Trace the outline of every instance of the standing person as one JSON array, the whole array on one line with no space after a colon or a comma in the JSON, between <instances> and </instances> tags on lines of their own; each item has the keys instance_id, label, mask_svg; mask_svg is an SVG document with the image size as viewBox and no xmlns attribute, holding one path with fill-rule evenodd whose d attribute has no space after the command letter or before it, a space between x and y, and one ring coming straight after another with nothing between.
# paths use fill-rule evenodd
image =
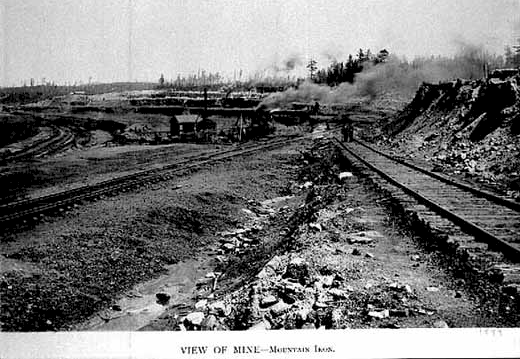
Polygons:
<instances>
[{"instance_id":1,"label":"standing person","mask_svg":"<svg viewBox=\"0 0 520 359\"><path fill-rule=\"evenodd\" d=\"M345 123L342 127L342 132L343 140L344 142L348 142L348 138L349 132L348 127L348 123Z\"/></svg>"},{"instance_id":2,"label":"standing person","mask_svg":"<svg viewBox=\"0 0 520 359\"><path fill-rule=\"evenodd\" d=\"M315 101L315 103L313 107L312 112L314 115L318 115L320 110L320 106L318 101Z\"/></svg>"},{"instance_id":3,"label":"standing person","mask_svg":"<svg viewBox=\"0 0 520 359\"><path fill-rule=\"evenodd\" d=\"M351 119L347 116L349 115L344 115L343 121L344 119L344 124L342 128L343 141L346 142L350 142L352 139L353 132L352 123Z\"/></svg>"},{"instance_id":4,"label":"standing person","mask_svg":"<svg viewBox=\"0 0 520 359\"><path fill-rule=\"evenodd\" d=\"M349 138L348 142L349 142L353 141L354 137L354 127L352 121L349 121L349 126L348 130L349 130L348 138Z\"/></svg>"}]
</instances>

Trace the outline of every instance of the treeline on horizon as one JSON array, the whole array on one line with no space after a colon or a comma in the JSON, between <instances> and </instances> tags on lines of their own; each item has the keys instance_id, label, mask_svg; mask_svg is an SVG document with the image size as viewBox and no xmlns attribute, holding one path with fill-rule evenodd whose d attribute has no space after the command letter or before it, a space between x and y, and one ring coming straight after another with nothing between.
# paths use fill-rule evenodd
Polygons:
<instances>
[{"instance_id":1,"label":"treeline on horizon","mask_svg":"<svg viewBox=\"0 0 520 359\"><path fill-rule=\"evenodd\" d=\"M444 74L452 78L476 79L485 76L484 70L489 71L500 68L515 68L520 67L520 37L516 46L506 46L503 56L488 53L483 47L470 44L461 44L458 52L452 57L441 56L417 57L410 61L390 53L385 48L374 55L370 49L364 50L360 49L355 56L350 54L345 62L333 61L328 67L317 70L312 59L307 66L312 82L319 84L325 84L332 87L345 83L354 84L357 75L380 64L391 62L393 66L399 66L403 72L410 72L425 69L433 70L436 66L438 71L443 70Z\"/></svg>"},{"instance_id":2,"label":"treeline on horizon","mask_svg":"<svg viewBox=\"0 0 520 359\"><path fill-rule=\"evenodd\" d=\"M324 68L318 68L317 62L311 59L307 65L310 75L306 78L297 78L284 73L269 76L259 72L242 81L242 71L238 73L238 80L225 78L218 73L207 72L203 70L187 76L179 76L168 81L161 74L157 82L130 82L78 84L70 86L60 86L50 82L38 85L34 85L32 80L30 86L8 87L0 88L0 104L35 102L80 91L90 94L158 89L188 90L201 91L205 88L215 91L217 90L230 91L234 89L250 90L256 87L289 88L296 87L306 81L320 85L335 87L358 83L369 83L371 92L374 87L391 89L400 87L404 89L413 90L422 82L446 81L458 78L477 79L485 76L485 71L499 68L520 67L520 38L517 39L518 45L507 46L503 56L488 53L484 48L469 44L461 44L459 52L451 57L439 56L419 57L409 61L390 53L385 48L374 54L370 49L358 51L356 55L349 55L346 61L334 61Z\"/></svg>"}]
</instances>

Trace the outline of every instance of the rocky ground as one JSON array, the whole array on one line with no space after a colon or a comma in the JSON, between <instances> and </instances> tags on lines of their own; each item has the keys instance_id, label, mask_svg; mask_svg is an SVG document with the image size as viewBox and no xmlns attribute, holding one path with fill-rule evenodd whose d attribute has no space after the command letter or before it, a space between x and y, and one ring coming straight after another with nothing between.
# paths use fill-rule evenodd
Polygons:
<instances>
[{"instance_id":1,"label":"rocky ground","mask_svg":"<svg viewBox=\"0 0 520 359\"><path fill-rule=\"evenodd\" d=\"M174 272L185 296L176 296L168 283L152 292L153 301L165 312L157 319L139 326L144 330L202 330L373 328L519 326L516 316L507 314L516 309L489 297L476 295L469 284L455 276L443 259L400 226L385 203L387 199L371 191L363 179L353 172L323 134L316 133L313 138L301 143L208 165L179 174L175 179L79 207L24 232L3 234L0 243L1 257L0 294L2 298L1 323L5 331L30 331L91 329L81 325L96 317L112 330L130 330L124 324L109 326L118 316L139 316L141 309L132 308L133 298L142 297L137 285L160 280L169 274L166 269L175 264L194 263L190 269ZM185 278L194 278L193 289Z\"/></svg>"},{"instance_id":2,"label":"rocky ground","mask_svg":"<svg viewBox=\"0 0 520 359\"><path fill-rule=\"evenodd\" d=\"M123 194L78 207L60 217L51 219L23 232L1 234L1 262L0 295L2 299L1 321L3 330L16 331L68 329L100 310L112 307L116 299L137 284L165 274L165 266L184 260L197 257L218 239L216 233L234 227L247 214L240 210L251 200L260 201L284 195L288 179L293 175L292 163L299 154L294 147L288 146L283 153L272 151L207 165L199 169L182 173L174 180L153 185L131 193ZM140 151L139 158L145 155Z\"/></svg>"},{"instance_id":3,"label":"rocky ground","mask_svg":"<svg viewBox=\"0 0 520 359\"><path fill-rule=\"evenodd\" d=\"M385 146L396 154L418 161L434 169L498 192L513 199L520 199L520 75L500 80L495 78L475 81L457 81L438 84L424 84L418 91L414 99L396 116L387 124L383 132L376 137L379 145Z\"/></svg>"},{"instance_id":4,"label":"rocky ground","mask_svg":"<svg viewBox=\"0 0 520 359\"><path fill-rule=\"evenodd\" d=\"M426 250L420 240L403 232L384 204L385 199L369 191L365 182L348 171L327 140L318 143L300 158L298 179L291 182L289 195L261 203L251 203L242 210L248 213L250 219L234 230L220 233L220 268L200 279L191 304L175 303L166 315L144 329L168 330L316 329L365 328L454 327L517 326L516 319L509 318L507 308L504 316L498 315L499 303L490 298L478 299L463 280L456 278L443 264L437 253ZM265 247L272 248L266 253Z\"/></svg>"}]
</instances>

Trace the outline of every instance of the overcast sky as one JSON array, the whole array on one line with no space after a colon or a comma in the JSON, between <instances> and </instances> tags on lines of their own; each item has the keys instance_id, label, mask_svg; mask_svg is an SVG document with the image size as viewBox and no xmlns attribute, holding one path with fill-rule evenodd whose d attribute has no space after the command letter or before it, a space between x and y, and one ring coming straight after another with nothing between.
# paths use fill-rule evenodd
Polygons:
<instances>
[{"instance_id":1,"label":"overcast sky","mask_svg":"<svg viewBox=\"0 0 520 359\"><path fill-rule=\"evenodd\" d=\"M0 0L0 63L0 85L17 85L32 78L40 82L42 78L60 83L79 81L114 81L129 80L129 4L132 3L132 80L157 80L162 72L167 79L204 69L232 76L234 70L243 70L245 74L260 71L293 55L298 55L306 62L310 56L318 59L320 66L326 66L331 55L343 61L349 53L355 53L359 47L368 48L375 52L385 47L391 52L412 58L417 55L449 55L454 53L460 41L484 45L489 51L501 54L505 45L511 44L520 32L520 0L235 0Z\"/></svg>"}]
</instances>

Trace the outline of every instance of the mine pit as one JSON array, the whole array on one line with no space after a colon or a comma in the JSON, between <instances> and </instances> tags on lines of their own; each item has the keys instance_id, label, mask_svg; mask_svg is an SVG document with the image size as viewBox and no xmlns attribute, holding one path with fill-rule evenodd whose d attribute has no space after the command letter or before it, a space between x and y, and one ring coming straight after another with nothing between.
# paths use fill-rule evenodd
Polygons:
<instances>
[{"instance_id":1,"label":"mine pit","mask_svg":"<svg viewBox=\"0 0 520 359\"><path fill-rule=\"evenodd\" d=\"M519 74L498 71L483 79L422 84L408 101L369 97L337 103L345 88L328 88L305 82L298 88L283 88L269 94L210 90L184 91L164 89L126 93L65 95L50 102L7 105L0 119L14 134L0 148L0 214L0 283L2 331L14 332L53 331L198 331L440 328L519 327L519 161L518 113L520 106Z\"/></svg>"}]
</instances>

